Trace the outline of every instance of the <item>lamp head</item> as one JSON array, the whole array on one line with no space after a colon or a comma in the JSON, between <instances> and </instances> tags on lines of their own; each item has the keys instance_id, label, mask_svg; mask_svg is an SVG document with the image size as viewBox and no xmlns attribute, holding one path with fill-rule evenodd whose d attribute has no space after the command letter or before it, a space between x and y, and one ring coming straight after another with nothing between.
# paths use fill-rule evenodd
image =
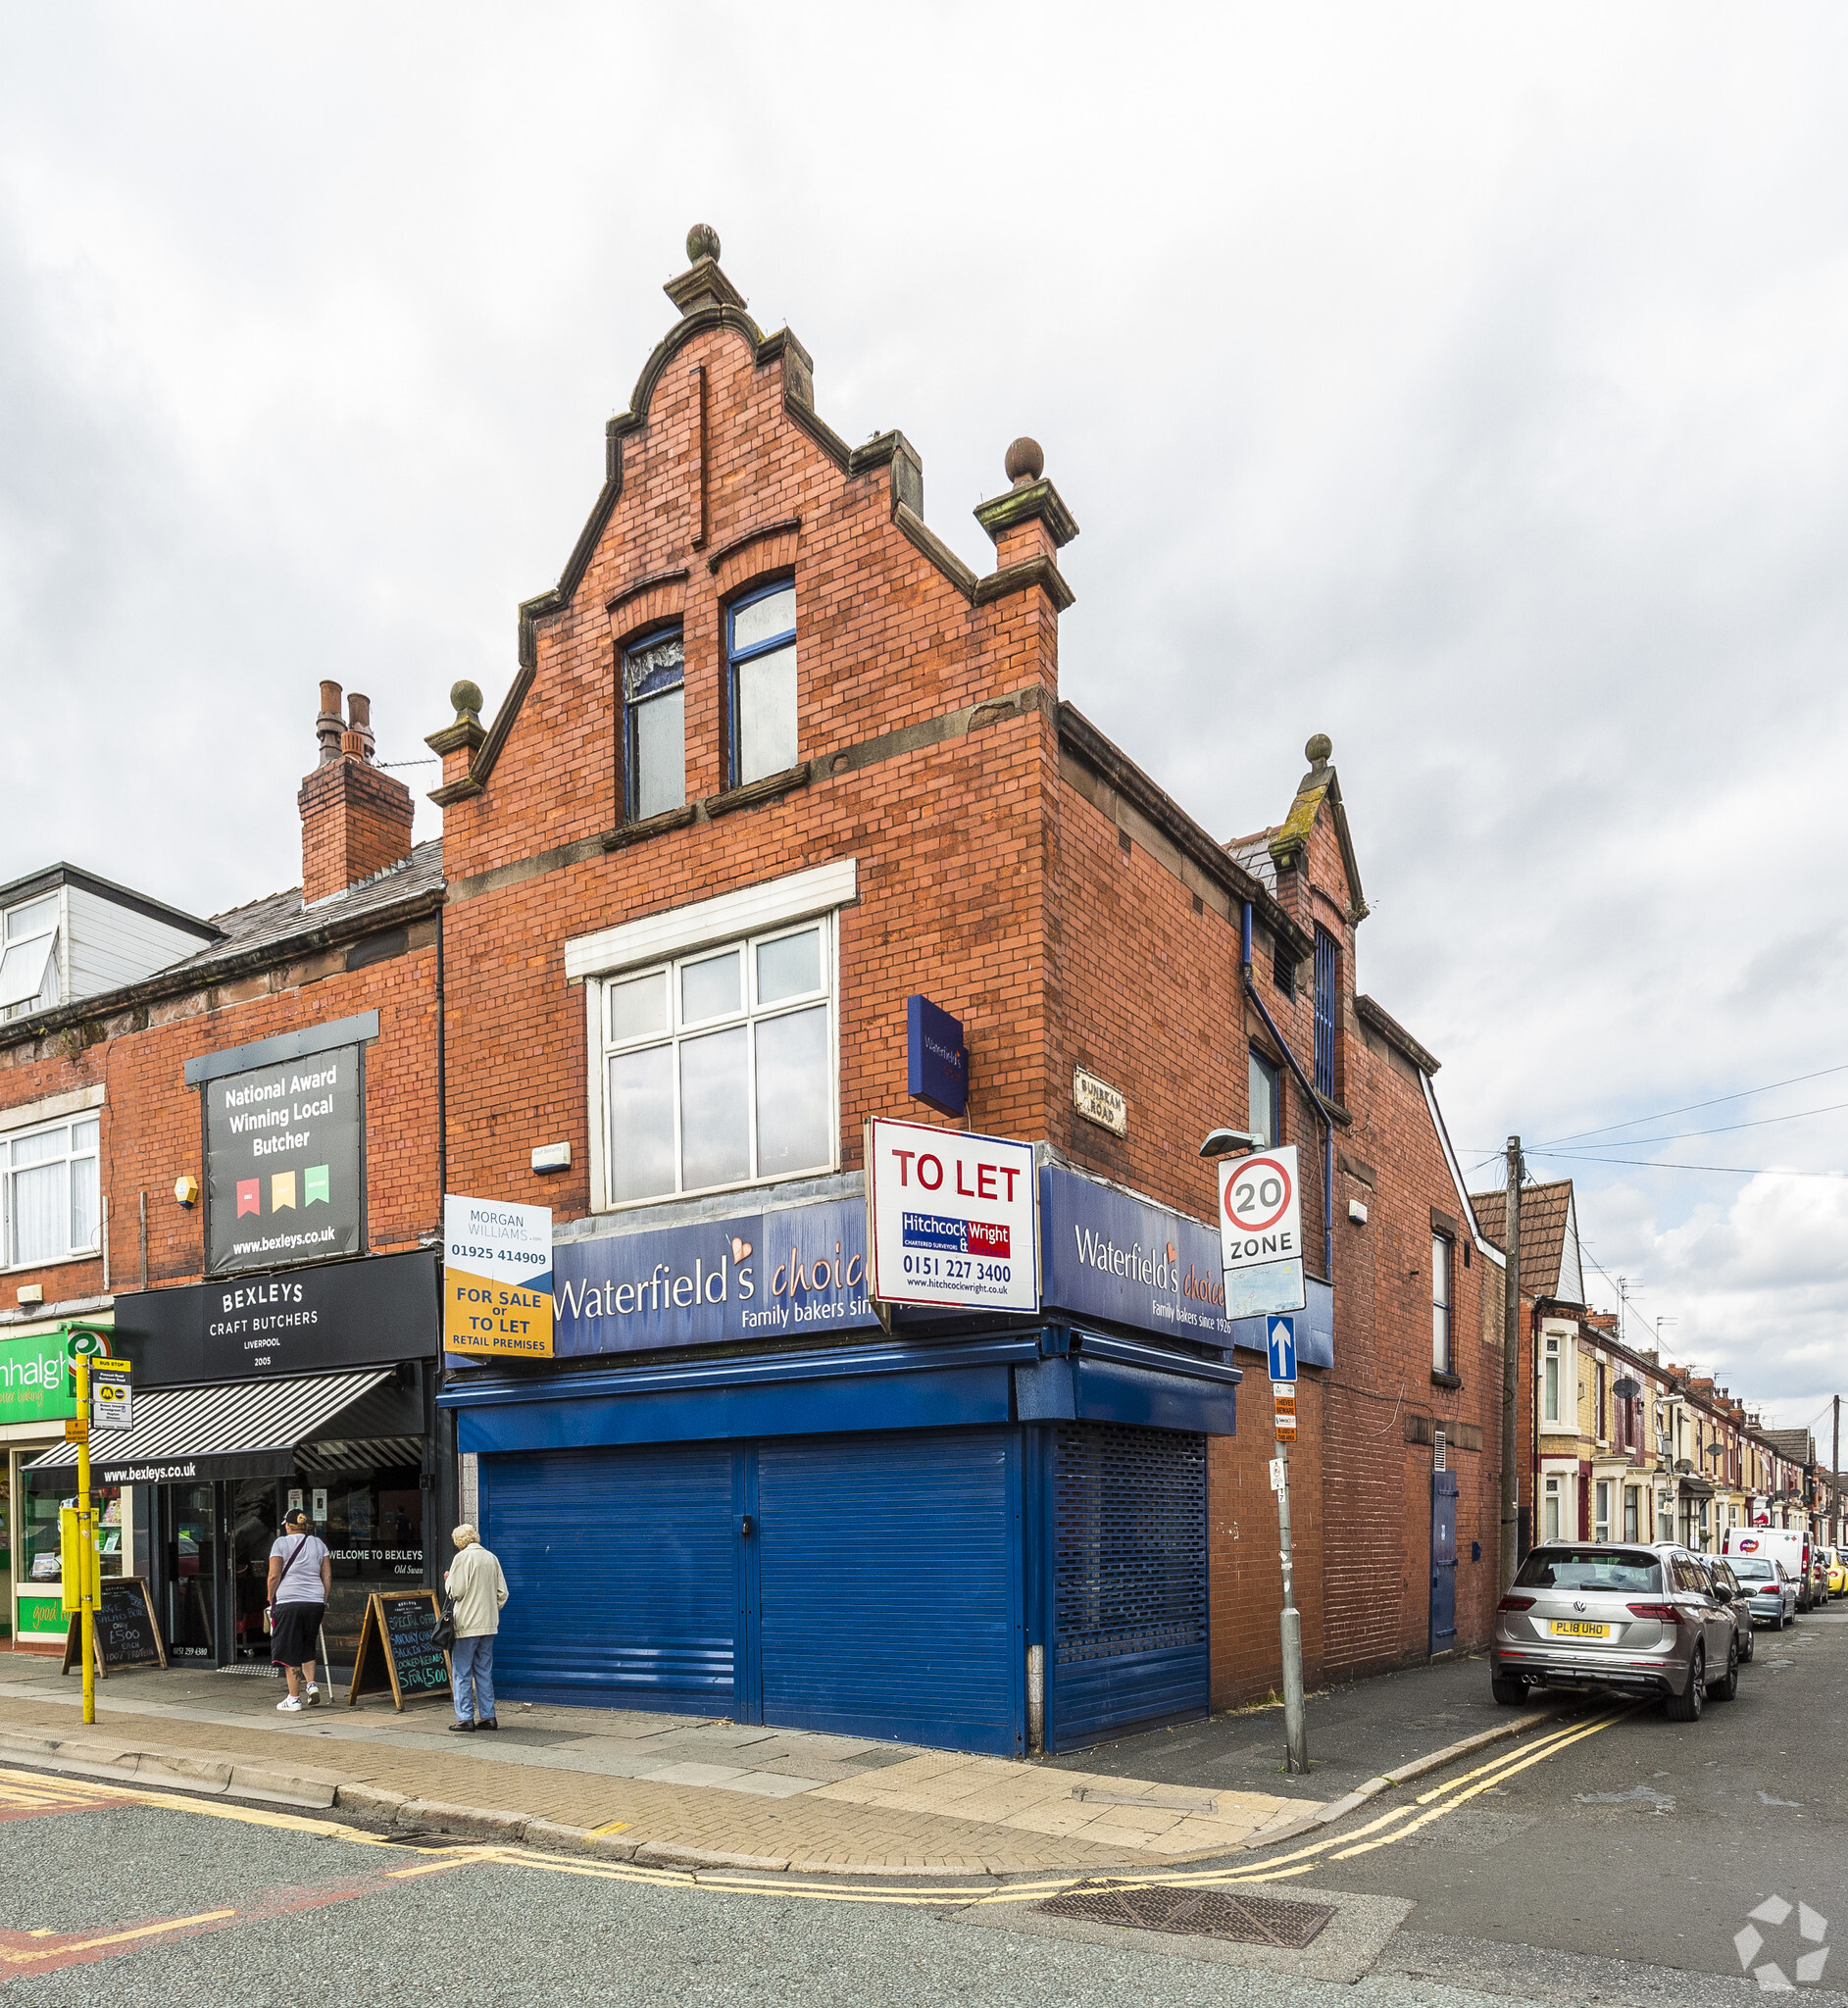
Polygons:
<instances>
[{"instance_id":1,"label":"lamp head","mask_svg":"<svg viewBox=\"0 0 1848 2008\"><path fill-rule=\"evenodd\" d=\"M1199 1147L1199 1156L1203 1159L1214 1159L1233 1155L1243 1155L1262 1147L1267 1139L1255 1132L1235 1130L1227 1128L1218 1128L1209 1134Z\"/></svg>"}]
</instances>

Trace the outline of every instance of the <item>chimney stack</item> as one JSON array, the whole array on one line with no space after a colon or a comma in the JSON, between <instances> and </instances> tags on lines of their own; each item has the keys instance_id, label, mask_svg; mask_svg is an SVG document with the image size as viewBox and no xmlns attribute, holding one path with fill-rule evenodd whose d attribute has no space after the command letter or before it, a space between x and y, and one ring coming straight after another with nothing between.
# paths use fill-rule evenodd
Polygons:
<instances>
[{"instance_id":1,"label":"chimney stack","mask_svg":"<svg viewBox=\"0 0 1848 2008\"><path fill-rule=\"evenodd\" d=\"M375 743L368 697L351 692L345 721L340 715L341 685L324 679L316 728L318 763L298 791L298 807L303 823L303 904L310 907L410 857L414 805L409 787L374 765Z\"/></svg>"}]
</instances>

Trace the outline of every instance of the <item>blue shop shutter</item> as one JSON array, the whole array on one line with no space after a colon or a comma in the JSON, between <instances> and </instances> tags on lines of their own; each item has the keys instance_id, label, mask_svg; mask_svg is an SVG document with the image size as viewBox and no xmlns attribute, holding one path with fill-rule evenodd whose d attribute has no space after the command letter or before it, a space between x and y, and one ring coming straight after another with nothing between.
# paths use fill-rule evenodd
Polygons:
<instances>
[{"instance_id":1,"label":"blue shop shutter","mask_svg":"<svg viewBox=\"0 0 1848 2008\"><path fill-rule=\"evenodd\" d=\"M725 1715L733 1704L735 1613L733 1454L730 1445L674 1445L484 1456L479 1460L483 1540L500 1558L510 1590L496 1646L495 1684L513 1698Z\"/></svg>"},{"instance_id":2,"label":"blue shop shutter","mask_svg":"<svg viewBox=\"0 0 1848 2008\"><path fill-rule=\"evenodd\" d=\"M1024 1745L1024 1653L1017 1437L1013 1431L985 1430L762 1443L758 1450L763 1717L767 1723L1007 1755Z\"/></svg>"},{"instance_id":3,"label":"blue shop shutter","mask_svg":"<svg viewBox=\"0 0 1848 2008\"><path fill-rule=\"evenodd\" d=\"M1136 1728L1204 1717L1210 1706L1206 1534L1206 1437L1181 1431L1076 1423L1058 1428L1050 1467L1049 1524L1053 1540L1047 1713L1048 1749L1076 1748Z\"/></svg>"}]
</instances>

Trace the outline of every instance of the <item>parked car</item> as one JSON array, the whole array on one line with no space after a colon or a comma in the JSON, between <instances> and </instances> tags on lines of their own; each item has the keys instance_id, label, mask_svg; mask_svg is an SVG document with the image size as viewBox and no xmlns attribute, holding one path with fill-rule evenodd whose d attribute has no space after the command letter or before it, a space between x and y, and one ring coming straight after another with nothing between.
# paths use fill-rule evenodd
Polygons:
<instances>
[{"instance_id":1,"label":"parked car","mask_svg":"<svg viewBox=\"0 0 1848 2008\"><path fill-rule=\"evenodd\" d=\"M1716 1555L1702 1555L1697 1558L1713 1585L1716 1595L1725 1599L1733 1614L1740 1663L1749 1663L1755 1656L1755 1633L1752 1594L1723 1557Z\"/></svg>"},{"instance_id":2,"label":"parked car","mask_svg":"<svg viewBox=\"0 0 1848 2008\"><path fill-rule=\"evenodd\" d=\"M1684 1550L1618 1543L1546 1542L1530 1550L1497 1608L1489 1661L1495 1700L1520 1704L1533 1689L1602 1690L1666 1698L1669 1713L1678 1720L1698 1720L1708 1697L1730 1700L1736 1692L1741 1650L1733 1605L1720 1595L1698 1560Z\"/></svg>"},{"instance_id":3,"label":"parked car","mask_svg":"<svg viewBox=\"0 0 1848 2008\"><path fill-rule=\"evenodd\" d=\"M1727 1565L1748 1595L1751 1619L1779 1632L1795 1618L1797 1609L1796 1587L1778 1558L1767 1556L1733 1556Z\"/></svg>"},{"instance_id":4,"label":"parked car","mask_svg":"<svg viewBox=\"0 0 1848 2008\"><path fill-rule=\"evenodd\" d=\"M1812 1573L1812 1546L1807 1532L1801 1530L1759 1527L1729 1527L1723 1532L1722 1551L1729 1561L1735 1562L1741 1556L1772 1555L1780 1560L1797 1586L1799 1611L1809 1611L1813 1601Z\"/></svg>"},{"instance_id":5,"label":"parked car","mask_svg":"<svg viewBox=\"0 0 1848 2008\"><path fill-rule=\"evenodd\" d=\"M1848 1595L1848 1552L1838 1548L1828 1551L1828 1589L1831 1596Z\"/></svg>"}]
</instances>

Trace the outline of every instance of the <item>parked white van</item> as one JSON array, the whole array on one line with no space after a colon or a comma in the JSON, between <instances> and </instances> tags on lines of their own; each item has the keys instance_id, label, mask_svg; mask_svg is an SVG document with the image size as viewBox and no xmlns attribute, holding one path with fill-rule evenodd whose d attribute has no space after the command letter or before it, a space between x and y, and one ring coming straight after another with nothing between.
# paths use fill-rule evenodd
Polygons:
<instances>
[{"instance_id":1,"label":"parked white van","mask_svg":"<svg viewBox=\"0 0 1848 2008\"><path fill-rule=\"evenodd\" d=\"M1730 1527L1723 1531L1722 1553L1727 1556L1770 1556L1779 1561L1797 1585L1798 1609L1806 1613L1813 1608L1812 1558L1810 1536L1805 1531L1753 1527Z\"/></svg>"}]
</instances>

